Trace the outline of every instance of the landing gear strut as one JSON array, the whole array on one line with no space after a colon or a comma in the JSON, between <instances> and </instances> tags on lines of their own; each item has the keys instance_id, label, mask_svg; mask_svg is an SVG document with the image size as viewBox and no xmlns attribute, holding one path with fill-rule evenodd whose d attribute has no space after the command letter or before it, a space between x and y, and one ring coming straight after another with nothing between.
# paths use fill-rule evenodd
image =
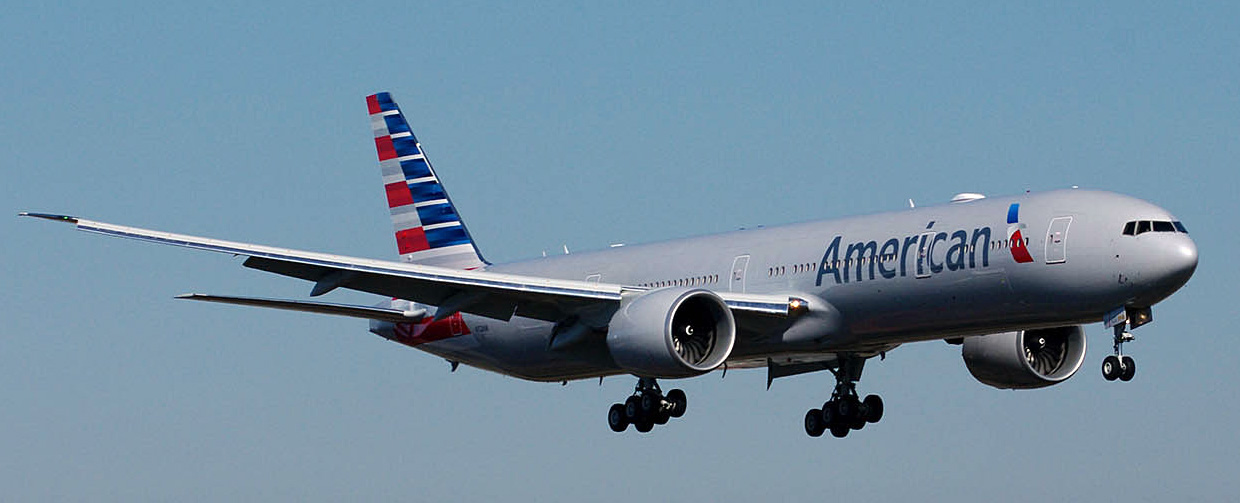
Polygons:
<instances>
[{"instance_id":1,"label":"landing gear strut","mask_svg":"<svg viewBox=\"0 0 1240 503\"><path fill-rule=\"evenodd\" d=\"M1132 357L1123 354L1123 344L1134 340L1134 336L1127 330L1128 323L1120 323L1113 327L1114 332L1113 347L1114 354L1104 358L1102 365L1102 372L1105 379L1111 381L1118 379L1126 382L1132 380L1135 375L1136 368L1135 361Z\"/></svg>"},{"instance_id":2,"label":"landing gear strut","mask_svg":"<svg viewBox=\"0 0 1240 503\"><path fill-rule=\"evenodd\" d=\"M1122 381L1130 381L1135 376L1136 366L1133 358L1123 354L1123 344L1135 340L1130 331L1153 321L1151 307L1122 307L1109 312L1105 318L1105 325L1113 330L1113 354L1103 359L1102 372L1105 379L1111 381L1118 379Z\"/></svg>"},{"instance_id":3,"label":"landing gear strut","mask_svg":"<svg viewBox=\"0 0 1240 503\"><path fill-rule=\"evenodd\" d=\"M824 403L821 409L811 409L805 414L804 425L806 433L813 437L819 437L828 429L835 438L845 437L850 430L860 430L868 423L876 423L883 417L883 401L878 395L868 395L862 400L856 392L856 383L860 378L862 368L865 360L855 356L841 357L838 368L830 369L836 379L836 385L830 399Z\"/></svg>"},{"instance_id":4,"label":"landing gear strut","mask_svg":"<svg viewBox=\"0 0 1240 503\"><path fill-rule=\"evenodd\" d=\"M687 406L687 399L683 390L673 389L664 396L655 379L640 377L633 394L623 403L613 404L608 413L608 425L614 432L624 432L631 423L637 431L644 433L651 431L655 425L665 424L671 419L683 416Z\"/></svg>"}]
</instances>

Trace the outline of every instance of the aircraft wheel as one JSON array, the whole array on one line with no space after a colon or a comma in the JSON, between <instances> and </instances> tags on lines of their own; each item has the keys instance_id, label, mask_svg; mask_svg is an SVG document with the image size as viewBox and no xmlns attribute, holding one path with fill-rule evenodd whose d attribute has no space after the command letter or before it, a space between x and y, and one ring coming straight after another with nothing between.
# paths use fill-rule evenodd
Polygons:
<instances>
[{"instance_id":1,"label":"aircraft wheel","mask_svg":"<svg viewBox=\"0 0 1240 503\"><path fill-rule=\"evenodd\" d=\"M821 412L821 416L824 428L830 428L837 422L839 417L835 401L831 400L824 403Z\"/></svg>"},{"instance_id":2,"label":"aircraft wheel","mask_svg":"<svg viewBox=\"0 0 1240 503\"><path fill-rule=\"evenodd\" d=\"M629 424L628 418L626 414L625 406L621 404L617 403L611 406L608 413L608 423L610 428L615 432L622 432L626 430Z\"/></svg>"},{"instance_id":3,"label":"aircraft wheel","mask_svg":"<svg viewBox=\"0 0 1240 503\"><path fill-rule=\"evenodd\" d=\"M865 420L870 423L876 423L880 421L883 415L884 407L881 397L877 395L869 395L864 398L863 404L866 410Z\"/></svg>"},{"instance_id":4,"label":"aircraft wheel","mask_svg":"<svg viewBox=\"0 0 1240 503\"><path fill-rule=\"evenodd\" d=\"M1102 371L1104 378L1108 381L1113 381L1118 378L1119 378L1122 372L1122 366L1119 358L1114 355L1111 355L1104 358L1102 365Z\"/></svg>"},{"instance_id":5,"label":"aircraft wheel","mask_svg":"<svg viewBox=\"0 0 1240 503\"><path fill-rule=\"evenodd\" d=\"M657 410L653 415L653 422L657 425L663 425L667 423L670 419L670 415L667 411L661 410Z\"/></svg>"},{"instance_id":6,"label":"aircraft wheel","mask_svg":"<svg viewBox=\"0 0 1240 503\"><path fill-rule=\"evenodd\" d=\"M1119 375L1119 379L1126 382L1132 380L1135 375L1136 368L1135 361L1131 356L1124 356L1121 361L1122 365L1122 369Z\"/></svg>"},{"instance_id":7,"label":"aircraft wheel","mask_svg":"<svg viewBox=\"0 0 1240 503\"><path fill-rule=\"evenodd\" d=\"M673 389L667 393L667 400L672 403L672 409L670 413L671 417L679 418L684 414L687 408L687 397L683 390L677 389Z\"/></svg>"},{"instance_id":8,"label":"aircraft wheel","mask_svg":"<svg viewBox=\"0 0 1240 503\"><path fill-rule=\"evenodd\" d=\"M841 397L837 402L837 409L840 419L845 423L849 423L858 416L860 411L859 402L855 397Z\"/></svg>"},{"instance_id":9,"label":"aircraft wheel","mask_svg":"<svg viewBox=\"0 0 1240 503\"><path fill-rule=\"evenodd\" d=\"M811 409L805 414L804 424L805 430L808 435L812 437L820 437L826 429L826 426L823 421L823 411L819 409Z\"/></svg>"},{"instance_id":10,"label":"aircraft wheel","mask_svg":"<svg viewBox=\"0 0 1240 503\"><path fill-rule=\"evenodd\" d=\"M867 423L862 415L859 415L848 425L850 429L855 430L862 430Z\"/></svg>"},{"instance_id":11,"label":"aircraft wheel","mask_svg":"<svg viewBox=\"0 0 1240 503\"><path fill-rule=\"evenodd\" d=\"M641 409L640 398L636 396L630 396L625 402L625 414L630 423L636 423L641 416Z\"/></svg>"},{"instance_id":12,"label":"aircraft wheel","mask_svg":"<svg viewBox=\"0 0 1240 503\"><path fill-rule=\"evenodd\" d=\"M638 432L645 433L650 432L653 428L654 424L649 421L640 421L633 424Z\"/></svg>"},{"instance_id":13,"label":"aircraft wheel","mask_svg":"<svg viewBox=\"0 0 1240 503\"><path fill-rule=\"evenodd\" d=\"M832 435L837 438L843 438L847 435L850 430L848 426L841 425L831 426L830 430Z\"/></svg>"},{"instance_id":14,"label":"aircraft wheel","mask_svg":"<svg viewBox=\"0 0 1240 503\"><path fill-rule=\"evenodd\" d=\"M866 419L869 414L868 406L863 402L857 399L854 399L855 405L855 411L848 425L852 430L862 430L867 423Z\"/></svg>"},{"instance_id":15,"label":"aircraft wheel","mask_svg":"<svg viewBox=\"0 0 1240 503\"><path fill-rule=\"evenodd\" d=\"M658 394L651 392L643 392L640 397L640 406L642 413L648 416L652 416L660 408L662 399Z\"/></svg>"}]
</instances>

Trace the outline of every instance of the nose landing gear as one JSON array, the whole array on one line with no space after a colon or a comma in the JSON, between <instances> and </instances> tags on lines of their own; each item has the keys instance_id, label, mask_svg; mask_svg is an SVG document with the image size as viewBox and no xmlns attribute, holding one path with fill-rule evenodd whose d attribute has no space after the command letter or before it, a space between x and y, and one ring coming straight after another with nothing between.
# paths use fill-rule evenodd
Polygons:
<instances>
[{"instance_id":1,"label":"nose landing gear","mask_svg":"<svg viewBox=\"0 0 1240 503\"><path fill-rule=\"evenodd\" d=\"M1114 327L1114 339L1113 348L1114 354L1104 358L1102 365L1102 371L1104 378L1108 381L1120 380L1126 382L1132 380L1135 375L1136 368L1135 361L1131 356L1123 355L1122 348L1123 343L1135 340L1134 336L1125 330L1127 324L1121 324Z\"/></svg>"},{"instance_id":2,"label":"nose landing gear","mask_svg":"<svg viewBox=\"0 0 1240 503\"><path fill-rule=\"evenodd\" d=\"M1113 329L1113 354L1104 358L1102 365L1102 371L1104 378L1108 381L1120 380L1126 382L1132 380L1135 375L1136 367L1135 360L1131 357L1123 354L1123 344L1135 340L1134 336L1128 331L1152 322L1152 310L1148 307L1143 308L1119 308L1107 315L1106 326Z\"/></svg>"},{"instance_id":3,"label":"nose landing gear","mask_svg":"<svg viewBox=\"0 0 1240 503\"><path fill-rule=\"evenodd\" d=\"M654 378L640 378L633 394L622 403L613 404L608 413L608 425L614 432L624 432L630 424L638 431L644 433L651 431L655 425L665 424L672 418L679 418L686 412L687 398L682 390L674 389L664 395Z\"/></svg>"}]
</instances>

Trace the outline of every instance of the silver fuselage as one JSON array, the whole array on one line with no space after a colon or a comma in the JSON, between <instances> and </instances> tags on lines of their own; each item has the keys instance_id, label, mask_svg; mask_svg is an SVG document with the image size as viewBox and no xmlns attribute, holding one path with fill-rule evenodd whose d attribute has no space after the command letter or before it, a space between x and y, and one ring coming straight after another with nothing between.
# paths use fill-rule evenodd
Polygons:
<instances>
[{"instance_id":1,"label":"silver fuselage","mask_svg":"<svg viewBox=\"0 0 1240 503\"><path fill-rule=\"evenodd\" d=\"M1185 232L1151 232L1125 236L1124 226L1131 221L1176 221L1168 211L1139 199L1109 192L1073 189L984 199L886 213L747 230L494 265L488 271L659 288L683 288L797 295L822 305L831 315L794 326L783 324L749 329L739 337L728 365L747 366L767 359L889 350L902 343L988 334L1015 330L1101 322L1107 313L1121 307L1147 307L1171 295L1189 279L1197 264L1197 247ZM505 322L466 314L459 335L415 346L448 359L526 379L556 381L623 373L606 355L605 347L587 346L569 351L550 351L551 323L517 317ZM1013 230L1020 230L1023 251L1012 240Z\"/></svg>"}]
</instances>

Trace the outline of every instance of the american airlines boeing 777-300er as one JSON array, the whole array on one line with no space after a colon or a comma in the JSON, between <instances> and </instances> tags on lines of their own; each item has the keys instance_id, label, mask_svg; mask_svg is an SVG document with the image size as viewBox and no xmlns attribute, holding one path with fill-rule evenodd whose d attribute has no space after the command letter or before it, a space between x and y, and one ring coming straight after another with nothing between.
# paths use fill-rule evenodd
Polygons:
<instances>
[{"instance_id":1,"label":"american airlines boeing 777-300er","mask_svg":"<svg viewBox=\"0 0 1240 503\"><path fill-rule=\"evenodd\" d=\"M638 377L634 394L611 406L606 417L611 430L644 432L686 413L686 396L682 390L661 391L656 379L688 378L720 369L766 368L771 379L825 370L835 375L836 385L827 402L806 412L803 425L809 436L843 436L883 417L883 401L876 395L860 396L856 388L866 361L906 343L939 339L961 346L964 363L978 382L1004 389L1042 388L1065 381L1081 367L1087 347L1082 325L1101 321L1112 331L1113 353L1101 361L1105 379L1131 381L1137 366L1122 350L1131 330L1152 321L1151 306L1180 289L1194 273L1199 255L1183 224L1166 210L1140 199L1109 192L1073 189L1005 197L959 194L948 204L879 214L770 227L494 265L484 259L399 108L387 92L367 97L382 176L401 261L381 261L175 234L44 213L21 215L71 223L83 231L248 257L244 266L313 282L310 297L343 287L391 298L373 306L190 293L177 298L357 317L370 320L371 333L460 363L528 380L554 382L627 374Z\"/></svg>"}]
</instances>

